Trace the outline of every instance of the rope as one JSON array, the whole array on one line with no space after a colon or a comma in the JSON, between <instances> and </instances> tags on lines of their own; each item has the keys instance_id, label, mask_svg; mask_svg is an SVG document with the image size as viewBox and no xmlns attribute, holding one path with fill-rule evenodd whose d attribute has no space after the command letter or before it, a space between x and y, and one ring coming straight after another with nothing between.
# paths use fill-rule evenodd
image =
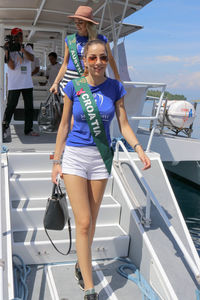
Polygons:
<instances>
[{"instance_id":1,"label":"rope","mask_svg":"<svg viewBox=\"0 0 200 300\"><path fill-rule=\"evenodd\" d=\"M29 266L25 265L21 257L17 255L13 255L13 264L14 282L14 289L15 299L13 300L27 300L28 298L28 287L26 283L26 281L27 277L31 270ZM16 258L19 260L20 264L17 264L14 260L14 258Z\"/></svg>"},{"instance_id":2,"label":"rope","mask_svg":"<svg viewBox=\"0 0 200 300\"><path fill-rule=\"evenodd\" d=\"M194 291L196 292L196 299L199 300L200 300L200 291L198 290Z\"/></svg>"},{"instance_id":3,"label":"rope","mask_svg":"<svg viewBox=\"0 0 200 300\"><path fill-rule=\"evenodd\" d=\"M143 300L160 300L160 299L157 294L156 294L152 288L140 273L138 269L132 264L130 263L129 263L119 266L117 270L120 275L130 280L136 284L138 286L142 293ZM133 274L128 274L128 273L124 271L128 269L131 270Z\"/></svg>"},{"instance_id":4,"label":"rope","mask_svg":"<svg viewBox=\"0 0 200 300\"><path fill-rule=\"evenodd\" d=\"M1 149L1 153L5 153L8 152L8 148L4 145L2 145Z\"/></svg>"},{"instance_id":5,"label":"rope","mask_svg":"<svg viewBox=\"0 0 200 300\"><path fill-rule=\"evenodd\" d=\"M117 272L122 276L132 281L138 286L142 293L143 300L160 300L159 296L156 294L152 288L140 273L139 271L129 260L122 258L118 257L120 258L116 258L116 260L121 261L126 263L126 264L119 266ZM195 294L196 292L196 300L200 300L200 290L196 289ZM133 273L133 275L125 272L125 269L128 269L132 271Z\"/></svg>"}]
</instances>

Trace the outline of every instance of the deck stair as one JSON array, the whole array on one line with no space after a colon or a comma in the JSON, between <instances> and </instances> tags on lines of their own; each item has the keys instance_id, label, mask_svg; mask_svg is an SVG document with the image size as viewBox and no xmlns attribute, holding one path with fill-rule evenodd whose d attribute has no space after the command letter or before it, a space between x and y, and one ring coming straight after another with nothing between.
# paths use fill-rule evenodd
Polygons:
<instances>
[{"instance_id":1,"label":"deck stair","mask_svg":"<svg viewBox=\"0 0 200 300\"><path fill-rule=\"evenodd\" d=\"M198 283L192 272L197 272L197 277L199 274L199 258L194 246L170 185L163 166L158 154L154 153L149 153L151 160L152 168L142 173L142 181L137 177L135 169L131 166L130 161L124 157L122 152L120 165L114 161L114 167L113 174L117 184L113 186L113 195L118 202L122 204L122 212L121 223L124 229L128 231L131 237L129 257L137 266L140 266L140 271L146 279L150 281L152 286L163 299L184 299L196 299L195 294L197 289ZM145 179L161 207L161 214L155 201L151 206L150 215L151 221L150 226L139 228L141 214L140 211L146 212L147 202L147 193L142 184ZM117 178L116 173L126 188L135 209L133 213L137 213L128 224L125 218L123 203L119 200L123 198L119 188L121 182ZM135 153L130 154L132 159L140 172L142 164L138 159ZM182 242L182 248L192 260L186 259L186 256L180 247L180 239ZM164 221L164 217L160 217L162 212L166 215L167 222ZM125 224L129 225L129 231L126 227ZM122 188L123 195L125 198L125 193ZM156 267L156 261L160 263ZM188 284L185 285L181 284L184 282ZM193 266L189 261L193 261Z\"/></svg>"},{"instance_id":2,"label":"deck stair","mask_svg":"<svg viewBox=\"0 0 200 300\"><path fill-rule=\"evenodd\" d=\"M50 152L23 152L19 151L14 153L10 152L8 155L9 181L9 189L11 206L12 224L13 253L20 255L26 264L39 264L55 262L61 262L64 260L73 261L76 259L75 242L75 228L73 214L69 204L69 212L71 217L72 229L72 234L73 240L71 253L66 257L59 254L51 245L45 233L43 226L43 218L47 199L51 192L52 187L51 178L51 162L49 158ZM105 194L98 219L96 232L93 245L93 257L99 259L110 258L128 255L129 237L120 225L121 205L112 197L112 192L113 178L111 177L108 182ZM66 230L60 231L51 231L50 234L57 247L63 251L66 251L68 244L68 232L66 227Z\"/></svg>"}]
</instances>

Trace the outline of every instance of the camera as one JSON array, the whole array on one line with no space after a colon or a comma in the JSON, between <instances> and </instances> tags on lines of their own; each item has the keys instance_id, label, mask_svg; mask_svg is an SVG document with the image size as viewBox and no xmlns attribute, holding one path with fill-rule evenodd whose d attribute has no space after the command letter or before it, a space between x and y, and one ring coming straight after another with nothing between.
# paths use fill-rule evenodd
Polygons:
<instances>
[{"instance_id":1,"label":"camera","mask_svg":"<svg viewBox=\"0 0 200 300\"><path fill-rule=\"evenodd\" d=\"M0 46L2 48L5 50L7 50L11 52L18 51L20 51L21 47L20 43L15 41L14 36L10 35L6 35L4 39L7 43L6 47L4 44L4 46Z\"/></svg>"}]
</instances>

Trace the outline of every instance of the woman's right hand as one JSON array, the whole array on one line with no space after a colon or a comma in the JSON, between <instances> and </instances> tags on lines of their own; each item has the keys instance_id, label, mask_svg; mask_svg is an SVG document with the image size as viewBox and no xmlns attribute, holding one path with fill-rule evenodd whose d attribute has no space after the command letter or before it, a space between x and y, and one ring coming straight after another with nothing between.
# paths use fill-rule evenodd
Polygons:
<instances>
[{"instance_id":1,"label":"woman's right hand","mask_svg":"<svg viewBox=\"0 0 200 300\"><path fill-rule=\"evenodd\" d=\"M57 179L57 178L59 174L61 178L63 177L62 174L62 168L60 164L54 164L52 170L51 179L52 177L52 182L56 184L58 184Z\"/></svg>"},{"instance_id":2,"label":"woman's right hand","mask_svg":"<svg viewBox=\"0 0 200 300\"><path fill-rule=\"evenodd\" d=\"M144 168L143 166L142 170L146 170L150 168L151 166L151 162L149 158L146 154L142 148L141 144L140 146L138 146L136 151L138 155L138 156L144 165Z\"/></svg>"},{"instance_id":3,"label":"woman's right hand","mask_svg":"<svg viewBox=\"0 0 200 300\"><path fill-rule=\"evenodd\" d=\"M58 83L53 83L53 84L50 89L50 92L56 94L58 93Z\"/></svg>"}]
</instances>

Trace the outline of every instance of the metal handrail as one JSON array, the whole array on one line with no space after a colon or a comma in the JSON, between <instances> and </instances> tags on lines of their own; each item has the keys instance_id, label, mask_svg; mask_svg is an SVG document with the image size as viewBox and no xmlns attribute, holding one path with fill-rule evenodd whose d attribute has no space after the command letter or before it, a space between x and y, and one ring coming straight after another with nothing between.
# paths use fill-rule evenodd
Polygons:
<instances>
[{"instance_id":1,"label":"metal handrail","mask_svg":"<svg viewBox=\"0 0 200 300\"><path fill-rule=\"evenodd\" d=\"M148 88L162 88L161 94L159 99L157 108L155 116L148 116L150 117L142 116L132 116L131 119L140 120L148 120L152 121L151 131L149 137L148 144L147 142L146 152L149 152L150 150L153 137L157 124L162 103L164 97L164 93L166 88L166 84L162 83L158 83L142 82L135 82L123 81L123 83L127 86L143 86Z\"/></svg>"},{"instance_id":2,"label":"metal handrail","mask_svg":"<svg viewBox=\"0 0 200 300\"><path fill-rule=\"evenodd\" d=\"M200 268L199 263L193 260L189 254L181 240L176 231L169 220L165 212L161 206L160 205L157 199L144 177L135 163L129 154L129 153L124 145L121 141L117 141L116 146L116 157L118 164L119 162L119 147L121 147L128 158L136 174L136 175L146 192L147 203L147 207L146 209L148 214L150 215L150 201L152 201L158 210L165 223L170 231L176 242L183 254L188 264L195 276L198 283L200 284Z\"/></svg>"}]
</instances>

